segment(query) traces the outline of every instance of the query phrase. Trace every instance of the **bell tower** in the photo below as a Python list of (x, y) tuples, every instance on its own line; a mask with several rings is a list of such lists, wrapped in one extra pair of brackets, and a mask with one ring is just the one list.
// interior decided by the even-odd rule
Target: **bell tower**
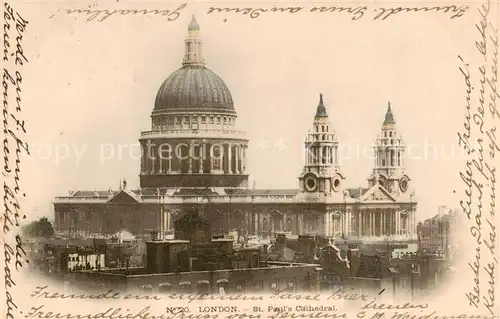
[(321, 196), (330, 197), (338, 194), (342, 197), (343, 182), (344, 178), (340, 173), (338, 155), (338, 144), (337, 136), (330, 122), (323, 99), (323, 95), (321, 93), (312, 128), (308, 133), (304, 143), (305, 162), (302, 174), (299, 177), (299, 184), (301, 193), (315, 197)]
[(404, 156), (405, 148), (403, 140), (396, 130), (396, 122), (389, 102), (384, 121), (381, 130), (381, 134), (377, 136), (376, 144), (374, 148), (375, 160), (372, 174), (368, 179), (370, 188), (377, 183), (383, 187), (389, 192), (394, 195), (400, 196), (408, 193), (410, 179), (405, 173)]

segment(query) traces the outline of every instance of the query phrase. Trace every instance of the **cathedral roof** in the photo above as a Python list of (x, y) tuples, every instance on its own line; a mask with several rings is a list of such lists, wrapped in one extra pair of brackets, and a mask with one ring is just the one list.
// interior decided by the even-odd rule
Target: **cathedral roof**
[(315, 117), (328, 117), (325, 106), (324, 105), (323, 98), (323, 94), (320, 94), (320, 99), (319, 103), (317, 107), (317, 111)]
[(388, 104), (388, 108), (386, 113), (385, 118), (384, 124), (395, 124), (394, 115), (393, 115), (390, 102)]
[(350, 197), (355, 199), (358, 198), (359, 198), (366, 193), (369, 189), (370, 188), (348, 188), (347, 191)]
[(171, 74), (162, 84), (157, 94), (155, 102), (154, 110), (166, 110), (177, 111), (189, 109), (194, 109), (210, 111), (222, 111), (234, 113), (234, 106), (231, 94), (228, 88), (222, 79), (215, 73), (206, 67), (202, 66), (187, 65)]

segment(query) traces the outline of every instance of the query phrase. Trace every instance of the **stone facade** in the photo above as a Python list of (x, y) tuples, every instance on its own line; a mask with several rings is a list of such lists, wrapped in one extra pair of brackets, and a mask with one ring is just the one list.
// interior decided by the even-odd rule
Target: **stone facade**
[(163, 238), (173, 231), (173, 224), (194, 207), (208, 220), (213, 233), (226, 233), (235, 229), (242, 235), (271, 236), (274, 232), (283, 231), (299, 234), (313, 234), (338, 238), (362, 238), (367, 240), (384, 241), (388, 238), (416, 240), (416, 202), (410, 189), (411, 179), (405, 174), (403, 141), (397, 134), (396, 125), (390, 104), (376, 144), (374, 168), (368, 179), (368, 188), (347, 188), (346, 178), (339, 164), (338, 139), (327, 113), (322, 94), (316, 110), (311, 129), (304, 142), (305, 153), (304, 168), (298, 177), (298, 189), (253, 189), (248, 187), (247, 157), (249, 144), (245, 134), (237, 129), (237, 116), (230, 92), (222, 80), (206, 67), (202, 56), (200, 28), (193, 18), (186, 40), (186, 52), (182, 67), (166, 79), (159, 90), (152, 115), (151, 131), (142, 132), (140, 139), (143, 151), (140, 167), (140, 189), (130, 191), (124, 181), (119, 190), (97, 191), (74, 190), (67, 196), (56, 197), (54, 203), (56, 231), (72, 234), (109, 234), (125, 228), (134, 234), (155, 230)]

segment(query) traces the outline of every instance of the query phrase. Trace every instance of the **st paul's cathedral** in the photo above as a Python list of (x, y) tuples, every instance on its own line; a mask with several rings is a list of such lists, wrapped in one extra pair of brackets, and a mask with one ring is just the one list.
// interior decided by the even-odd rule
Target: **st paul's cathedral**
[(303, 169), (298, 178), (298, 189), (257, 189), (249, 187), (247, 165), (248, 143), (245, 132), (237, 130), (237, 114), (230, 91), (222, 79), (207, 67), (203, 58), (199, 25), (193, 17), (188, 27), (182, 67), (167, 77), (158, 91), (151, 116), (151, 131), (142, 132), (139, 140), (143, 150), (140, 166), (140, 189), (128, 189), (125, 181), (115, 190), (73, 191), (67, 196), (54, 198), (55, 230), (65, 233), (110, 234), (125, 228), (136, 236), (153, 230), (161, 239), (172, 233), (174, 222), (194, 209), (209, 222), (213, 232), (223, 234), (233, 231), (245, 236), (267, 237), (277, 232), (317, 235), (340, 239), (378, 240), (387, 239), (410, 241), (416, 240), (416, 204), (411, 187), (411, 178), (405, 174), (404, 144), (396, 129), (396, 122), (389, 103), (375, 146), (375, 161), (366, 188), (346, 188), (346, 179), (338, 160), (338, 139), (329, 119), (321, 93), (317, 105), (311, 129), (305, 138), (305, 156)]

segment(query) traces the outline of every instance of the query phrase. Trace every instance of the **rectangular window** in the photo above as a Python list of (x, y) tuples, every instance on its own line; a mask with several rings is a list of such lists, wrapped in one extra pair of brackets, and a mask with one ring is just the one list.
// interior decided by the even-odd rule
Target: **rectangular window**
[(213, 169), (216, 170), (221, 170), (221, 164), (222, 160), (221, 155), (221, 151), (220, 146), (215, 146), (213, 149), (213, 155), (212, 153), (213, 159)]
[(204, 124), (206, 123), (206, 119), (204, 115), (202, 118), (201, 116), (201, 123)]

